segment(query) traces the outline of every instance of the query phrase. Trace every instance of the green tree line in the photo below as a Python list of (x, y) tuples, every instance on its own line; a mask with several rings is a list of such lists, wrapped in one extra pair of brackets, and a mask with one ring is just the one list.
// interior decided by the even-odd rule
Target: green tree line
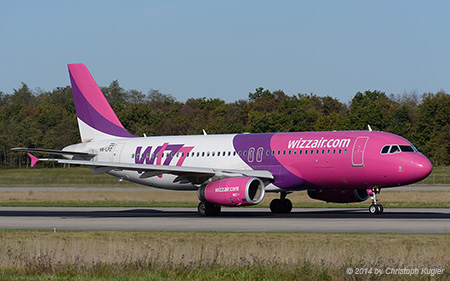
[[(375, 130), (389, 132), (403, 136), (409, 140), (436, 165), (450, 165), (450, 95), (442, 91), (435, 93), (425, 93), (420, 96), (414, 93), (406, 93), (399, 95), (387, 95), (383, 92), (375, 90), (356, 93), (348, 104), (329, 96), (322, 97), (314, 94), (305, 94), (287, 95), (282, 90), (272, 91), (259, 87), (245, 99), (228, 103), (218, 98), (191, 98), (184, 102), (177, 101), (174, 97), (151, 89), (147, 94), (134, 90), (124, 90), (116, 79), (107, 87), (101, 87), (103, 92), (126, 129), (136, 136), (200, 134), (204, 128), (209, 134), (310, 131), (351, 130), (366, 130), (368, 124)], [(70, 144), (80, 142), (71, 87), (59, 87), (51, 91), (33, 91), (23, 82), (21, 87), (8, 94), (0, 92), (0, 166), (23, 166), (28, 162), (26, 154), (9, 151), (13, 147), (30, 147), (60, 149)]]

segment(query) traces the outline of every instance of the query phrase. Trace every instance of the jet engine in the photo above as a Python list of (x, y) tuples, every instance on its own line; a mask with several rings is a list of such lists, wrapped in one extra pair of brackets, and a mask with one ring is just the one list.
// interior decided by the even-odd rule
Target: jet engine
[(366, 189), (313, 189), (308, 190), (308, 195), (310, 198), (325, 201), (327, 202), (340, 203), (361, 202), (366, 200), (370, 197)]
[(243, 206), (259, 204), (263, 199), (265, 194), (265, 188), (264, 184), (260, 179), (252, 177), (238, 177), (236, 178), (230, 178), (214, 181), (198, 189), (198, 196), (201, 202), (202, 201), (224, 206)]

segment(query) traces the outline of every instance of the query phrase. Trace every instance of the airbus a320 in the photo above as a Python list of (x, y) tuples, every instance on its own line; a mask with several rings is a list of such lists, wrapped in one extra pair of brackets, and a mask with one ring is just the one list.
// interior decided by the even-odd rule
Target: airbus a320
[(222, 206), (237, 207), (260, 204), (267, 192), (280, 193), (280, 198), (271, 201), (270, 208), (273, 213), (291, 213), (292, 203), (286, 196), (292, 192), (306, 191), (311, 198), (328, 202), (347, 203), (364, 201), (371, 198), (369, 209), (370, 214), (383, 214), (383, 206), (377, 202), (380, 189), (415, 183), (427, 177), (432, 172), (432, 163), (403, 137), (393, 134), (368, 130), (362, 131), (300, 132), (276, 133), (200, 135), (137, 137), (129, 133), (123, 126), (93, 78), (84, 64), (69, 64), (68, 66), (81, 139), (81, 143), (70, 145), (60, 150), (32, 148), (14, 148), (14, 150), (62, 155), (65, 158), (38, 158), (29, 153), (33, 167), (39, 161), (50, 161), (65, 164), (73, 164), (91, 167), (94, 174), (104, 173), (139, 184), (164, 189), (197, 191), (199, 200), (198, 210), (201, 215), (208, 216), (219, 215)]

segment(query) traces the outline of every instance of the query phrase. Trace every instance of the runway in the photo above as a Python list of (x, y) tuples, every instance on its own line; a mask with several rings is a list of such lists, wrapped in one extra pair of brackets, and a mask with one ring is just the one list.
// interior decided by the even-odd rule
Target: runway
[(260, 208), (223, 208), (220, 217), (201, 217), (197, 212), (196, 208), (128, 208), (84, 207), (0, 207), (0, 229), (6, 229), (71, 230), (85, 231), (90, 230), (190, 231), (219, 231), (242, 232), (311, 232), (336, 233), (450, 233), (450, 209), (399, 209), (389, 208), (381, 215), (370, 215), (367, 209), (349, 208), (335, 209), (313, 208), (294, 208), (291, 214), (272, 214), (268, 209)]

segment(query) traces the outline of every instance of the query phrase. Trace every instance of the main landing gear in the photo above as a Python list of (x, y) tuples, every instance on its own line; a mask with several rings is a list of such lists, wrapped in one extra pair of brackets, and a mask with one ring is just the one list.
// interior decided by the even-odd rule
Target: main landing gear
[(380, 188), (376, 187), (373, 187), (372, 189), (372, 193), (371, 200), (372, 198), (372, 203), (369, 208), (369, 213), (372, 214), (382, 214), (384, 210), (383, 206), (381, 204), (377, 204), (378, 199), (377, 196), (380, 192)]
[(200, 202), (198, 205), (198, 211), (200, 215), (205, 216), (215, 216), (219, 215), (221, 211), (221, 207), (220, 205), (216, 205), (208, 202)]
[(285, 197), (290, 193), (284, 192), (280, 192), (280, 199), (273, 199), (270, 204), (270, 209), (272, 213), (281, 213), (283, 214), (290, 213), (292, 209), (292, 202), (288, 199)]

